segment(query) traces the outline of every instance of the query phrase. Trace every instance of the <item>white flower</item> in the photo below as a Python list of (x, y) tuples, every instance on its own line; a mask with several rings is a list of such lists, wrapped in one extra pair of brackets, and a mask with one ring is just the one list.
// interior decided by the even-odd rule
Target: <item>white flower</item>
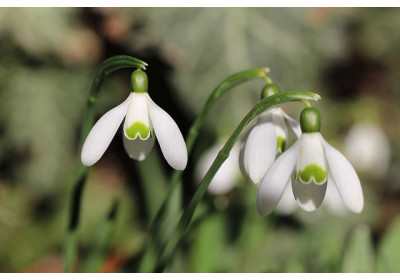
[(275, 108), (260, 115), (255, 121), (255, 123), (245, 135), (243, 139), (243, 144), (240, 153), (240, 166), (243, 174), (251, 179), (256, 184), (260, 183), (263, 177), (275, 159), (276, 155), (282, 153), (285, 149), (288, 137), (288, 131), (285, 120), (290, 124), (290, 126), (298, 138), (301, 134), (301, 129), (299, 123), (288, 115), (280, 108)]
[(380, 126), (370, 122), (367, 122), (354, 125), (346, 136), (344, 142), (344, 153), (357, 170), (362, 172), (376, 179), (383, 178), (388, 169), (390, 160), (390, 148), (389, 141), (384, 131), (380, 127)]
[[(234, 188), (239, 172), (240, 174), (238, 161), (239, 155), (239, 148), (235, 145), (234, 145), (228, 157), (220, 167), (210, 183), (208, 187), (208, 192), (214, 195), (222, 195), (227, 193)], [(219, 151), (222, 149), (223, 145), (222, 143), (218, 143), (206, 151), (201, 157), (199, 161), (195, 171), (196, 177), (197, 182), (200, 183), (211, 166), (217, 156)]]
[(338, 151), (328, 144), (319, 133), (319, 112), (314, 108), (305, 108), (302, 113), (300, 119), (303, 133), (293, 146), (279, 157), (270, 168), (263, 179), (260, 186), (257, 199), (257, 204), (259, 212), (264, 215), (270, 213), (275, 207), (283, 195), (285, 188), (292, 188), (295, 199), (301, 208), (307, 211), (314, 211), (320, 206), (325, 196), (327, 188), (337, 188), (341, 198), (347, 208), (353, 212), (360, 213), (363, 208), (363, 193), (359, 179), (354, 169), (347, 159)]
[[(81, 160), (84, 165), (90, 166), (97, 162), (102, 156), (106, 150), (117, 131), (124, 118), (125, 118), (123, 129), (123, 141), (125, 150), (131, 158), (143, 161), (152, 149), (156, 138), (157, 137), (161, 150), (166, 160), (170, 166), (178, 170), (185, 169), (187, 162), (187, 149), (182, 135), (177, 125), (170, 115), (153, 102), (147, 92), (147, 75), (143, 79), (144, 72), (136, 70), (132, 76), (133, 81), (135, 72), (140, 79), (132, 82), (135, 90), (135, 86), (140, 89), (135, 92), (130, 93), (129, 97), (121, 104), (109, 111), (99, 119), (90, 132), (83, 146), (81, 156)], [(143, 84), (135, 85), (140, 82)]]

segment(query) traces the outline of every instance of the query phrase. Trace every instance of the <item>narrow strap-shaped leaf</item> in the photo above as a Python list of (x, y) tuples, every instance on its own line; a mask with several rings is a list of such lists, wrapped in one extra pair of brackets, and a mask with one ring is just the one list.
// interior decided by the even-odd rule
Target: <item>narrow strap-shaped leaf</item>
[(349, 273), (369, 273), (374, 272), (375, 262), (375, 254), (372, 242), (371, 231), (369, 227), (365, 225), (358, 225), (354, 230), (348, 242), (345, 247), (343, 260), (342, 267), (342, 272)]
[(82, 272), (86, 272), (90, 273), (101, 272), (101, 268), (105, 258), (106, 258), (108, 246), (116, 225), (116, 220), (119, 204), (119, 203), (116, 199), (112, 205), (104, 220), (103, 220), (95, 237), (95, 242), (93, 247), (82, 266)]

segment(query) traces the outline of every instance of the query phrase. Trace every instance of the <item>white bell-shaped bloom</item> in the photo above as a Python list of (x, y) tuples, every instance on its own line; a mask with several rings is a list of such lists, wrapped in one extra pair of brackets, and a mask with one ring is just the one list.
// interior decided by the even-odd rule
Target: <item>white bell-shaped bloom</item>
[(363, 172), (367, 175), (375, 179), (380, 179), (384, 177), (388, 169), (390, 160), (390, 146), (389, 141), (385, 133), (380, 126), (371, 122), (365, 122), (354, 125), (349, 131), (344, 140), (344, 152), (350, 161), (358, 171)]
[(274, 161), (278, 153), (278, 155), (284, 151), (287, 144), (288, 136), (288, 129), (286, 125), (285, 120), (289, 123), (291, 128), (298, 138), (301, 134), (301, 129), (299, 123), (288, 115), (280, 108), (274, 108), (262, 114), (254, 121), (254, 125), (248, 131), (243, 138), (240, 154), (240, 167), (244, 175), (252, 180), (252, 182), (256, 184), (260, 183), (265, 174)]
[(123, 127), (123, 141), (125, 150), (131, 158), (138, 160), (144, 160), (152, 149), (156, 138), (157, 138), (162, 152), (169, 165), (175, 169), (180, 170), (185, 169), (187, 162), (187, 151), (184, 139), (177, 125), (170, 115), (153, 102), (147, 92), (135, 93), (133, 91), (125, 101), (102, 116), (93, 127), (86, 139), (82, 149), (81, 158), (82, 163), (86, 166), (90, 166), (97, 162), (103, 155), (117, 131), (124, 118), (125, 120)]
[(257, 199), (257, 204), (259, 212), (264, 215), (269, 214), (275, 207), (283, 195), (285, 188), (292, 188), (294, 197), (301, 208), (307, 211), (314, 211), (320, 206), (325, 196), (327, 188), (337, 188), (341, 198), (344, 203), (349, 210), (356, 213), (360, 213), (363, 208), (363, 193), (359, 179), (353, 167), (344, 156), (325, 141), (318, 131), (311, 133), (303, 133), (293, 146), (279, 157), (270, 168), (263, 179), (260, 186)]
[[(239, 157), (239, 148), (235, 145), (234, 145), (228, 157), (221, 166), (216, 173), (210, 183), (208, 187), (208, 192), (214, 195), (222, 195), (227, 193), (233, 189), (237, 180), (239, 173), (240, 173), (238, 161)], [(197, 182), (200, 183), (216, 158), (219, 152), (223, 147), (223, 143), (218, 143), (206, 151), (200, 158), (197, 166), (195, 172)]]

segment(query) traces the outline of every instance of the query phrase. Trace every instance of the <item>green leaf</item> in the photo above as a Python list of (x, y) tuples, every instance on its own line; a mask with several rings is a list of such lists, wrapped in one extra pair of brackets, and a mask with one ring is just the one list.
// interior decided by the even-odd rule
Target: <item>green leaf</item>
[[(116, 218), (117, 213), (118, 209), (118, 201), (115, 201), (110, 209), (109, 213), (107, 215), (106, 219), (102, 222), (95, 235), (95, 241), (93, 247), (84, 261), (82, 265), (82, 272), (88, 272), (90, 273), (101, 272), (101, 268), (105, 258), (107, 254), (107, 249), (109, 245), (112, 234), (115, 228)], [(73, 232), (74, 237), (77, 238), (76, 233), (78, 232)], [(73, 246), (68, 246), (67, 249), (73, 248)], [(77, 242), (75, 240), (71, 242)]]
[(400, 261), (400, 214), (392, 224), (386, 233), (383, 237), (380, 243), (378, 248), (377, 263), (377, 272), (400, 273), (400, 265), (399, 267)]
[(219, 257), (222, 257), (221, 253), (224, 241), (225, 229), (222, 217), (219, 212), (206, 218), (196, 229), (194, 236), (189, 259), (190, 261), (191, 272), (197, 272), (201, 273), (218, 271), (218, 267), (221, 263)]
[(371, 232), (369, 227), (365, 225), (359, 225), (353, 232), (347, 245), (345, 249), (342, 268), (342, 272), (355, 273), (368, 273), (373, 272), (374, 268), (375, 260), (375, 255), (372, 244), (371, 237)]

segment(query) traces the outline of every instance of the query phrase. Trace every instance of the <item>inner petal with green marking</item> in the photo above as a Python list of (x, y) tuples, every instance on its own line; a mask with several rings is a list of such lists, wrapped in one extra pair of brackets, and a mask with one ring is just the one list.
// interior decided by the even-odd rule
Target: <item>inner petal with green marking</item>
[(125, 130), (126, 134), (127, 137), (132, 140), (136, 139), (139, 135), (140, 140), (144, 140), (148, 139), (151, 135), (151, 133), (150, 128), (143, 123), (141, 122), (135, 122)]
[(278, 154), (284, 152), (286, 147), (286, 139), (284, 137), (280, 136), (278, 136), (277, 139), (277, 152)]
[(327, 172), (322, 168), (316, 164), (311, 164), (309, 165), (308, 165), (303, 169), (299, 172), (296, 169), (296, 180), (299, 180), (300, 182), (308, 184), (312, 181), (316, 184), (320, 185), (326, 182), (327, 178)]

